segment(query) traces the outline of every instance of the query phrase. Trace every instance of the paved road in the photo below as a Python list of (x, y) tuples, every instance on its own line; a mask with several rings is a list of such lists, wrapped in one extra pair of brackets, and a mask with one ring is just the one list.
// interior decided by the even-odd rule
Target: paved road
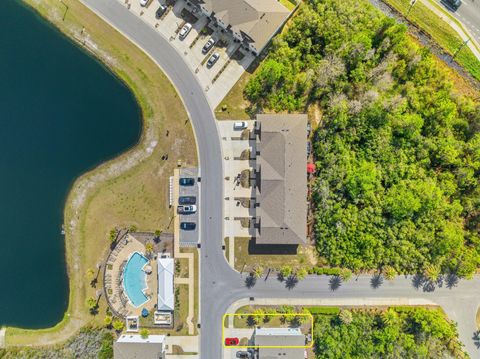
[(198, 147), (201, 171), (201, 221), (200, 229), (202, 245), (200, 258), (201, 265), (200, 278), (201, 310), (200, 351), (202, 359), (220, 359), (222, 355), (221, 330), (222, 316), (233, 302), (246, 297), (270, 298), (365, 298), (424, 298), (440, 304), (452, 319), (458, 321), (460, 335), (473, 359), (480, 357), (480, 353), (471, 338), (475, 329), (475, 315), (480, 299), (480, 277), (470, 281), (462, 281), (453, 289), (448, 289), (446, 284), (430, 292), (414, 288), (411, 277), (401, 277), (392, 282), (384, 283), (378, 289), (373, 289), (370, 282), (371, 278), (363, 276), (341, 285), (338, 289), (332, 290), (328, 277), (312, 276), (299, 283), (291, 290), (286, 289), (284, 284), (273, 278), (259, 280), (254, 286), (248, 289), (245, 284), (245, 277), (232, 269), (226, 261), (221, 246), (223, 236), (222, 203), (223, 192), (222, 157), (217, 126), (213, 113), (197, 80), (183, 60), (182, 55), (177, 53), (168, 41), (130, 12), (117, 0), (83, 0), (81, 1), (139, 46), (157, 62), (174, 84), (183, 100), (193, 124)]
[(462, 5), (456, 11), (452, 11), (452, 9), (445, 5), (445, 3), (439, 0), (435, 0), (440, 3), (453, 15), (467, 28), (479, 44), (480, 42), (480, 0), (462, 0)]

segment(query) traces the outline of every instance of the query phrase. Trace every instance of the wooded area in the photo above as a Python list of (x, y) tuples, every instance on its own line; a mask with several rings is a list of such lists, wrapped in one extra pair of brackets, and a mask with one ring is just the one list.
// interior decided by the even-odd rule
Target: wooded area
[(366, 0), (351, 1), (333, 0), (308, 0), (285, 32), (276, 39), (267, 58), (245, 88), (245, 95), (252, 103), (252, 111), (305, 112), (310, 105), (317, 105), (321, 118), (314, 139), (314, 151), (317, 170), (313, 193), (316, 238), (319, 255), (326, 258), (330, 266), (343, 266), (357, 271), (388, 268), (404, 274), (422, 272), (433, 279), (443, 272), (454, 273), (461, 277), (469, 277), (479, 265), (480, 191), (478, 180), (480, 172), (480, 101), (459, 94), (428, 50), (415, 44), (406, 33), (406, 27), (383, 15)]
[(380, 358), (384, 359), (393, 358), (464, 358), (468, 357), (463, 351), (461, 343), (457, 340), (457, 331), (455, 325), (446, 320), (443, 314), (437, 309), (414, 308), (391, 308), (385, 311), (373, 310), (351, 310), (344, 309), (337, 315), (330, 316), (324, 315), (315, 316), (314, 338), (315, 342), (315, 351), (317, 358), (327, 359), (346, 358)]

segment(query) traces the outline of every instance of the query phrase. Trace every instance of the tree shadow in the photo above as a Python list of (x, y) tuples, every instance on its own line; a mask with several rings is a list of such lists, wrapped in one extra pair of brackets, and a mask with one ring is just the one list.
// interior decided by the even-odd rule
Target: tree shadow
[(472, 340), (474, 341), (474, 345), (475, 345), (477, 349), (480, 349), (480, 330), (479, 332), (478, 330), (473, 333)]
[(420, 289), (424, 284), (426, 280), (424, 276), (421, 274), (415, 274), (412, 279), (412, 284), (415, 289)]
[(458, 276), (454, 273), (451, 273), (447, 274), (445, 279), (446, 287), (449, 289), (456, 287), (459, 281), (459, 280)]
[(332, 276), (329, 281), (329, 287), (331, 291), (335, 291), (339, 289), (341, 285), (341, 280), (340, 276)]
[(254, 327), (257, 323), (256, 319), (252, 316), (248, 316), (246, 320), (246, 324), (250, 327)]
[(373, 289), (377, 289), (382, 285), (384, 280), (383, 281), (383, 277), (381, 274), (377, 273), (371, 278), (370, 283), (370, 284)]
[(292, 275), (287, 278), (285, 283), (285, 287), (290, 290), (294, 288), (297, 284), (298, 282), (298, 278)]
[(436, 289), (436, 285), (434, 281), (428, 280), (424, 283), (423, 287), (423, 291), (426, 292), (432, 292)]
[(253, 287), (256, 283), (257, 279), (252, 275), (250, 273), (250, 275), (246, 277), (245, 282), (245, 286), (249, 289)]
[(277, 273), (277, 280), (281, 282), (283, 282), (285, 280), (284, 276), (280, 273)]

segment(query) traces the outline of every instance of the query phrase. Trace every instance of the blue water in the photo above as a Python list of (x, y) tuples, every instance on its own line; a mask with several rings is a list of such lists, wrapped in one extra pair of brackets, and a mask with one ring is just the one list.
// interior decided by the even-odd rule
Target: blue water
[(146, 295), (142, 292), (146, 287), (146, 273), (142, 269), (145, 264), (148, 263), (148, 259), (136, 251), (130, 258), (125, 266), (124, 273), (124, 285), (126, 293), (132, 304), (136, 307), (143, 305), (148, 299)]

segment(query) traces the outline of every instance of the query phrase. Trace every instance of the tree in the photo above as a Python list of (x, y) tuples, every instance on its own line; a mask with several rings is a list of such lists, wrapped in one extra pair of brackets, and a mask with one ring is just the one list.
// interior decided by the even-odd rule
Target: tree
[(148, 338), (149, 334), (149, 330), (145, 328), (141, 328), (139, 332), (140, 336), (144, 339)]
[(308, 271), (304, 268), (301, 268), (296, 271), (296, 276), (299, 280), (303, 280), (308, 275)]
[(161, 230), (156, 229), (154, 233), (155, 237), (158, 237), (156, 238), (160, 237), (161, 233)]
[(342, 280), (342, 281), (346, 282), (350, 280), (352, 275), (352, 271), (351, 270), (347, 268), (343, 268), (340, 273), (340, 277)]
[(119, 332), (123, 330), (125, 325), (123, 321), (119, 319), (115, 319), (114, 321), (113, 319), (113, 327), (115, 330), (115, 331)]
[(395, 325), (397, 322), (398, 318), (398, 314), (391, 308), (382, 313), (382, 320), (385, 325)]
[(91, 280), (94, 278), (95, 274), (95, 270), (91, 268), (88, 268), (86, 274), (88, 279)]
[(293, 270), (291, 266), (286, 265), (282, 267), (281, 267), (280, 271), (280, 275), (284, 278), (286, 278), (290, 276), (292, 274)]
[(252, 275), (257, 279), (258, 279), (262, 277), (264, 270), (262, 266), (258, 265), (257, 265), (253, 268)]
[(339, 318), (342, 323), (346, 325), (349, 325), (353, 320), (353, 316), (351, 311), (344, 309), (345, 310), (341, 310), (339, 314)]
[(440, 276), (441, 270), (440, 266), (439, 266), (431, 264), (427, 266), (426, 266), (424, 270), (424, 276), (429, 280), (433, 282), (436, 282)]
[(389, 281), (394, 279), (395, 278), (397, 274), (395, 269), (393, 267), (386, 265), (388, 266), (384, 266), (382, 272), (383, 270), (383, 274), (385, 278), (385, 279), (389, 280)]
[(110, 328), (112, 324), (113, 319), (111, 315), (106, 315), (104, 319), (104, 323), (107, 328)]
[(129, 232), (136, 232), (138, 228), (136, 225), (131, 225), (129, 228)]
[(117, 230), (115, 229), (111, 229), (113, 230), (110, 230), (109, 234), (109, 238), (112, 243), (116, 240), (117, 236)]
[(151, 254), (153, 252), (154, 248), (153, 243), (151, 243), (150, 241), (146, 243), (145, 246), (146, 253)]
[(91, 311), (95, 309), (98, 306), (96, 298), (92, 297), (88, 297), (90, 298), (87, 298), (86, 303), (87, 308)]

